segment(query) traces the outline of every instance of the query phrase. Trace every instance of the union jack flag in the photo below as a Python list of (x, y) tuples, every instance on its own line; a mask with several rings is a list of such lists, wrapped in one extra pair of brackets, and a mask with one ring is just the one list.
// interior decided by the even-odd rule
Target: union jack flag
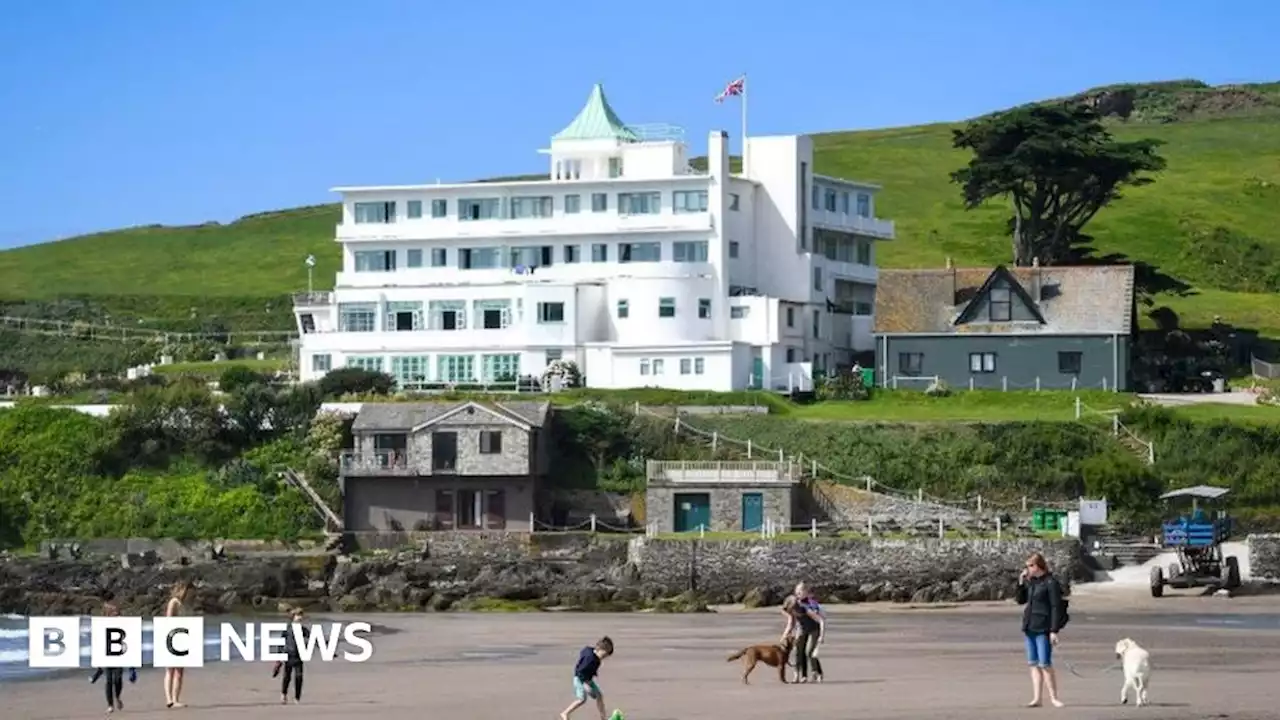
[(726, 98), (734, 96), (740, 96), (744, 94), (745, 90), (745, 76), (742, 76), (728, 84), (721, 93), (718, 94), (714, 99), (716, 103), (722, 103)]

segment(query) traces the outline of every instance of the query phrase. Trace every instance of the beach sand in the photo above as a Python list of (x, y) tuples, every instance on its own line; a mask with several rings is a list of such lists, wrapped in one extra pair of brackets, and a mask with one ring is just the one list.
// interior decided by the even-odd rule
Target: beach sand
[[(693, 615), (533, 613), (523, 614), (369, 615), (349, 618), (378, 623), (396, 631), (375, 638), (375, 658), (363, 664), (313, 662), (308, 666), (303, 706), (280, 707), (278, 682), (270, 677), (270, 664), (213, 664), (187, 671), (186, 709), (164, 709), (160, 670), (146, 668), (136, 685), (125, 685), (123, 717), (184, 717), (218, 719), (375, 717), (379, 720), (554, 719), (571, 698), (571, 671), (578, 649), (606, 633), (614, 639), (618, 653), (604, 664), (600, 678), (609, 711), (620, 707), (629, 720), (776, 720), (781, 717), (832, 718), (928, 718), (986, 719), (1048, 716), (1066, 718), (1276, 718), (1274, 678), (1280, 667), (1280, 608), (1273, 597), (1224, 599), (1183, 596), (1154, 599), (1094, 592), (1073, 598), (1070, 623), (1055, 659), (1067, 709), (1024, 709), (1029, 692), (1017, 607), (1009, 603), (911, 609), (900, 606), (831, 606), (827, 642), (821, 655), (827, 679), (822, 685), (781, 685), (767, 667), (758, 667), (749, 687), (740, 683), (740, 664), (725, 662), (726, 655), (746, 645), (774, 641), (782, 625), (777, 609)], [(103, 716), (102, 684), (89, 685), (87, 671), (67, 677), (4, 684), (4, 717), (25, 720), (70, 720)], [(1153, 653), (1152, 707), (1139, 709), (1117, 704), (1121, 679), (1112, 653), (1116, 639), (1132, 636)], [(590, 704), (573, 717), (596, 720)]]

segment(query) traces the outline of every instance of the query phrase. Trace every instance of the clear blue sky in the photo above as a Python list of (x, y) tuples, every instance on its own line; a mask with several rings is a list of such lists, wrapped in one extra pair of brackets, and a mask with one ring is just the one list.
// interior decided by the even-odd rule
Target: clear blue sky
[(8, 0), (0, 23), (0, 248), (135, 224), (227, 221), (250, 212), (331, 201), (329, 186), (447, 181), (546, 170), (537, 149), (574, 116), (594, 82), (602, 81), (618, 113), (629, 123), (664, 122), (685, 126), (697, 154), (712, 127), (739, 134), (738, 107), (713, 105), (711, 97), (739, 73), (749, 73), (749, 130), (760, 134), (884, 127), (966, 118), (987, 111), (1113, 82), (1197, 78), (1213, 84), (1280, 80), (1275, 31), (1280, 25), (1280, 3), (1270, 0), (1209, 3), (1180, 0), (1075, 0), (1053, 3), (1024, 0), (949, 0), (765, 2), (761, 0), (606, 3), (569, 0), (551, 3), (499, 0), (472, 4), (396, 0)]

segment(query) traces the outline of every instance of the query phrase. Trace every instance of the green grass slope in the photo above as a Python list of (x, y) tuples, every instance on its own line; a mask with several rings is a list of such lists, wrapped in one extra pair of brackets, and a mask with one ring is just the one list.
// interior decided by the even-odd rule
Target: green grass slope
[[(1163, 140), (1168, 167), (1151, 186), (1136, 189), (1097, 216), (1087, 229), (1101, 249), (1150, 263), (1197, 288), (1192, 295), (1160, 299), (1179, 313), (1185, 326), (1204, 326), (1217, 314), (1232, 323), (1280, 337), (1280, 267), (1280, 84), (1212, 88), (1190, 80), (1168, 83), (1100, 88), (1082, 94), (1114, 116), (1114, 132), (1121, 138), (1152, 137)], [(306, 287), (305, 256), (315, 254), (317, 287), (327, 287), (340, 264), (339, 246), (331, 239), (340, 216), (334, 204), (252, 215), (224, 225), (131, 228), (0, 252), (0, 308), (4, 314), (67, 315), (90, 321), (100, 318), (186, 328), (199, 316), (216, 315), (224, 327), (290, 327), (285, 294)], [(898, 222), (898, 239), (880, 246), (882, 267), (940, 267), (949, 255), (958, 265), (1007, 262), (1011, 247), (1004, 230), (1005, 208), (994, 206), (966, 212), (947, 174), (966, 163), (966, 155), (950, 148), (952, 123), (884, 130), (826, 134), (816, 137), (817, 171), (882, 183), (878, 214)]]

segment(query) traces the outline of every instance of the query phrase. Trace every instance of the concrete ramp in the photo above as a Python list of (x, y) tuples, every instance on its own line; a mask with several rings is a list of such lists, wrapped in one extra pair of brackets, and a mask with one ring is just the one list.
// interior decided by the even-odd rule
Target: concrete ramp
[[(1151, 568), (1160, 567), (1167, 571), (1168, 566), (1176, 562), (1177, 554), (1173, 551), (1164, 551), (1141, 565), (1124, 566), (1112, 571), (1095, 572), (1094, 582), (1080, 585), (1081, 590), (1087, 588), (1085, 592), (1142, 588), (1149, 588)], [(1238, 562), (1242, 583), (1248, 583), (1252, 580), (1248, 546), (1247, 542), (1229, 542), (1222, 545), (1224, 557), (1235, 556)]]

